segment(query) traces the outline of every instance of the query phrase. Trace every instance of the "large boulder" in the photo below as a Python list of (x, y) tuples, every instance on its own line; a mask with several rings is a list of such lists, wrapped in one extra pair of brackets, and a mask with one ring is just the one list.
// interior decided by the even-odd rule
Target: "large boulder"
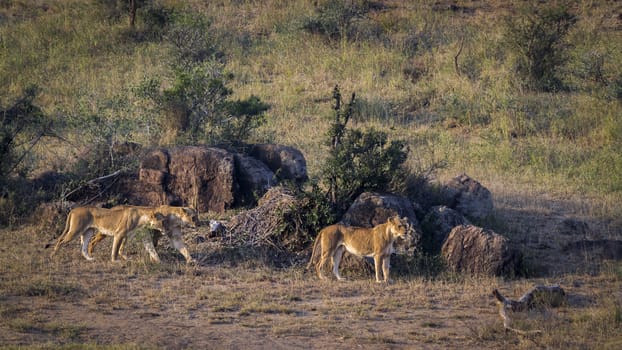
[(496, 276), (508, 276), (512, 277), (521, 273), (522, 253), (511, 245), (508, 239), (490, 230), (471, 225), (462, 225), (456, 227), (451, 231), (442, 247), (441, 253), (449, 268), (457, 272), (463, 272), (475, 275)]
[(275, 178), (275, 174), (268, 168), (266, 164), (252, 157), (241, 154), (235, 154), (235, 173), (238, 186), (236, 194), (236, 205), (254, 205), (257, 199), (264, 195), (268, 190), (276, 184)]
[(468, 217), (478, 219), (486, 218), (492, 214), (493, 206), (492, 196), (490, 191), (475, 180), (465, 174), (461, 174), (450, 180), (443, 188), (443, 194), (447, 202), (447, 206), (459, 212)]
[(365, 192), (359, 195), (344, 215), (341, 221), (344, 225), (364, 227), (373, 227), (379, 224), (385, 223), (389, 217), (396, 215), (403, 217), (407, 217), (411, 222), (411, 224), (418, 226), (418, 221), (415, 215), (414, 208), (412, 202), (404, 197), (392, 194), (383, 194), (371, 192)]
[(382, 194), (370, 192), (365, 192), (357, 198), (344, 215), (341, 221), (344, 225), (350, 226), (369, 227), (373, 227), (387, 222), (388, 218), (397, 215), (401, 217), (405, 217), (410, 221), (412, 240), (409, 244), (412, 248), (419, 242), (421, 235), (421, 231), (418, 220), (415, 214), (413, 203), (405, 197), (392, 194)]
[(234, 199), (234, 159), (232, 154), (222, 149), (206, 147), (187, 146), (172, 148), (169, 152), (170, 156), (169, 169), (170, 180), (168, 187), (169, 192), (180, 198), (180, 205), (189, 206), (201, 211), (211, 211), (221, 213), (232, 206)]
[(154, 205), (167, 204), (189, 206), (201, 211), (211, 211), (221, 213), (232, 206), (234, 199), (235, 184), (234, 179), (234, 156), (225, 150), (216, 148), (193, 146), (187, 146), (168, 149), (157, 149), (147, 153), (143, 159), (138, 174), (138, 179), (126, 185), (130, 204), (145, 205)]
[(266, 164), (276, 175), (280, 180), (290, 180), (299, 183), (305, 182), (308, 178), (306, 162), (304, 156), (298, 149), (288, 146), (273, 144), (257, 144), (251, 148), (250, 155)]
[(167, 190), (167, 186), (169, 178), (169, 171), (168, 166), (170, 159), (169, 151), (165, 149), (156, 149), (146, 153), (142, 158), (137, 178), (133, 177), (122, 179), (121, 190), (119, 191), (126, 195), (128, 204), (139, 205), (154, 205), (170, 204), (179, 200)]
[(469, 225), (470, 223), (464, 216), (457, 211), (442, 205), (432, 207), (422, 221), (421, 225), (424, 232), (424, 247), (434, 253), (440, 252), (440, 250), (446, 238), (454, 227), (462, 225)]

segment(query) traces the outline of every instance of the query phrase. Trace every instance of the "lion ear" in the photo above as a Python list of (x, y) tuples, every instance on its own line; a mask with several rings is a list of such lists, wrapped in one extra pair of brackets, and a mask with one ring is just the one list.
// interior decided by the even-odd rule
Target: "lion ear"
[(162, 213), (158, 212), (156, 212), (155, 215), (156, 219), (160, 220), (164, 220), (165, 218), (165, 217)]

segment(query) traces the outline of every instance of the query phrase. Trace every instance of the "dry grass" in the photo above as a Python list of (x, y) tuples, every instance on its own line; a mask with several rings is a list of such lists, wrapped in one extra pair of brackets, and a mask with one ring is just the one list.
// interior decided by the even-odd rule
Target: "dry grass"
[[(0, 253), (1, 346), (34, 348), (83, 346), (97, 348), (213, 348), (234, 347), (257, 348), (323, 348), (336, 345), (342, 348), (364, 347), (417, 348), (564, 348), (568, 349), (615, 348), (621, 338), (622, 308), (622, 266), (618, 261), (601, 265), (601, 272), (593, 275), (574, 272), (554, 273), (538, 278), (509, 281), (493, 278), (474, 278), (452, 275), (441, 275), (432, 280), (413, 275), (399, 275), (395, 284), (388, 285), (374, 283), (371, 276), (350, 276), (349, 282), (323, 281), (297, 267), (280, 269), (242, 260), (236, 265), (212, 262), (187, 267), (180, 256), (164, 244), (159, 248), (164, 264), (150, 264), (147, 253), (134, 241), (128, 246), (131, 261), (114, 263), (108, 262), (107, 245), (94, 252), (96, 262), (87, 262), (80, 255), (77, 244), (65, 247), (51, 260), (43, 246), (47, 238), (34, 227), (23, 227), (18, 230), (0, 232)], [(515, 327), (526, 331), (541, 330), (538, 334), (521, 335), (504, 331), (491, 292), (496, 287), (509, 297), (517, 298), (533, 285), (559, 283), (569, 295), (568, 302), (562, 307), (515, 315)], [(194, 244), (193, 237), (204, 234), (201, 228), (185, 235), (194, 256), (210, 254), (208, 246)], [(579, 265), (567, 260), (571, 270), (579, 271)], [(552, 250), (549, 255), (562, 253)]]
[[(620, 101), (609, 91), (621, 68), (620, 31), (614, 15), (620, 7), (601, 0), (574, 6), (580, 17), (571, 39), (575, 44), (568, 76), (574, 90), (552, 95), (523, 91), (514, 77), (511, 53), (502, 46), (502, 16), (514, 10), (512, 2), (457, 2), (477, 9), (472, 15), (433, 8), (449, 3), (386, 1), (387, 9), (369, 14), (371, 21), (386, 30), (382, 40), (366, 38), (333, 42), (301, 30), (301, 23), (315, 13), (312, 1), (230, 1), (185, 1), (211, 19), (213, 36), (227, 56), (226, 69), (236, 76), (230, 83), (237, 99), (255, 95), (272, 105), (267, 121), (253, 141), (269, 141), (296, 146), (305, 153), (311, 177), (317, 177), (326, 153), (323, 143), (331, 110), (331, 90), (338, 83), (344, 97), (355, 91), (360, 100), (361, 118), (352, 125), (386, 130), (391, 137), (406, 140), (411, 148), (409, 163), (416, 170), (442, 161), (447, 165), (436, 174), (441, 182), (464, 171), (490, 189), (495, 199), (495, 215), (483, 224), (507, 235), (523, 249), (532, 278), (510, 281), (441, 274), (432, 279), (403, 273), (392, 286), (374, 284), (370, 276), (351, 274), (349, 283), (323, 282), (295, 267), (277, 270), (238, 252), (216, 248), (213, 242), (198, 244), (193, 240), (201, 231), (191, 232), (185, 237), (200, 266), (186, 267), (173, 248), (159, 247), (164, 264), (152, 265), (143, 249), (134, 243), (130, 248), (131, 262), (108, 263), (109, 245), (101, 244), (94, 263), (86, 263), (75, 246), (67, 246), (52, 260), (43, 246), (52, 233), (28, 226), (0, 230), (0, 348), (45, 348), (130, 349), (153, 348), (424, 348), (613, 349), (622, 347), (622, 266), (619, 261), (604, 261), (596, 250), (564, 251), (566, 244), (586, 238), (620, 240), (621, 214)], [(0, 100), (3, 107), (26, 86), (36, 82), (43, 90), (36, 103), (47, 113), (60, 119), (102, 113), (109, 122), (141, 113), (131, 96), (120, 110), (101, 108), (114, 102), (147, 77), (170, 77), (167, 50), (157, 42), (128, 40), (126, 21), (103, 21), (91, 2), (46, 1), (47, 11), (39, 1), (0, 1), (0, 11), (11, 23), (0, 26), (0, 81), (6, 93)], [(505, 332), (490, 293), (496, 287), (509, 297), (518, 297), (536, 283), (559, 283), (570, 294), (567, 306), (515, 316), (517, 329), (542, 330), (541, 334), (522, 335)], [(41, 145), (31, 163), (35, 173), (49, 168), (66, 170), (88, 151), (94, 137), (80, 128), (63, 136), (69, 141)], [(609, 86), (574, 74), (601, 54), (606, 59), (601, 67)], [(562, 233), (560, 224), (567, 218), (587, 223), (587, 232)], [(132, 131), (131, 140), (150, 145), (149, 134)], [(462, 43), (463, 47), (457, 73), (453, 61)], [(180, 6), (178, 1), (166, 0), (165, 5)], [(420, 47), (414, 51), (412, 38), (419, 40)], [(122, 137), (123, 130), (113, 130), (114, 137)]]

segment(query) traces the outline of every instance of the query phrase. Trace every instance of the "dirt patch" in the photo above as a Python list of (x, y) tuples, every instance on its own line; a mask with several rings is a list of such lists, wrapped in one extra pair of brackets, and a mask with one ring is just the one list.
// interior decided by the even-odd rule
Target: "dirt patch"
[[(135, 238), (127, 246), (131, 261), (112, 263), (108, 261), (110, 247), (104, 243), (93, 253), (97, 261), (89, 262), (81, 258), (77, 244), (64, 247), (52, 260), (44, 247), (48, 235), (28, 226), (17, 230), (0, 232), (0, 346), (53, 347), (72, 344), (90, 344), (93, 348), (110, 345), (120, 348), (306, 349), (313, 348), (477, 349), (555, 344), (573, 331), (573, 319), (582, 319), (583, 325), (593, 319), (602, 331), (600, 336), (589, 337), (582, 333), (572, 338), (576, 348), (602, 345), (622, 335), (621, 327), (603, 329), (600, 323), (612, 306), (622, 303), (620, 273), (597, 277), (568, 275), (557, 280), (569, 294), (569, 299), (584, 301), (516, 321), (516, 327), (547, 327), (552, 332), (529, 341), (504, 332), (491, 291), (497, 288), (510, 297), (520, 295), (541, 280), (505, 281), (493, 278), (478, 279), (446, 277), (433, 281), (417, 276), (398, 276), (395, 285), (373, 283), (372, 276), (344, 275), (351, 279), (346, 282), (324, 281), (296, 266), (280, 269), (267, 267), (253, 260), (240, 259), (237, 264), (221, 263), (204, 259), (198, 266), (186, 266), (181, 256), (164, 241), (159, 249), (163, 264), (150, 264), (148, 255)], [(192, 255), (208, 254), (215, 246), (196, 239), (204, 233), (200, 230), (185, 233)]]
[[(575, 241), (604, 239), (619, 240), (615, 235), (603, 236), (607, 232), (615, 232), (613, 224), (601, 224), (572, 209), (574, 205), (549, 198), (523, 197), (496, 190), (495, 221), (485, 222), (520, 245), (528, 265), (538, 272), (539, 277), (511, 280), (488, 277), (469, 277), (454, 273), (442, 273), (431, 277), (400, 265), (409, 261), (399, 256), (392, 258), (395, 283), (390, 285), (374, 283), (372, 270), (342, 271), (348, 282), (320, 281), (314, 274), (303, 269), (307, 261), (304, 257), (278, 267), (264, 263), (274, 259), (270, 250), (263, 251), (257, 247), (227, 249), (227, 236), (210, 236), (208, 227), (202, 226), (194, 230), (184, 229), (184, 238), (192, 255), (199, 263), (194, 266), (186, 266), (183, 258), (165, 237), (157, 248), (163, 264), (152, 264), (140, 241), (140, 232), (130, 240), (126, 249), (131, 261), (109, 263), (110, 241), (104, 241), (94, 252), (95, 262), (88, 262), (81, 257), (77, 243), (63, 247), (52, 260), (44, 246), (53, 233), (38, 226), (23, 226), (16, 230), (0, 230), (0, 346), (19, 346), (46, 348), (68, 345), (127, 349), (150, 348), (270, 349), (371, 348), (404, 349), (562, 348), (566, 349), (617, 348), (622, 337), (622, 262), (613, 260), (605, 261), (599, 252), (609, 244), (581, 245), (576, 249), (563, 249)], [(505, 332), (492, 292), (495, 288), (508, 298), (517, 299), (537, 284), (558, 284), (567, 292), (568, 302), (560, 308), (535, 310), (512, 315), (513, 328), (524, 330), (528, 336)], [(585, 222), (590, 231), (561, 229), (569, 226), (559, 224), (569, 217)]]

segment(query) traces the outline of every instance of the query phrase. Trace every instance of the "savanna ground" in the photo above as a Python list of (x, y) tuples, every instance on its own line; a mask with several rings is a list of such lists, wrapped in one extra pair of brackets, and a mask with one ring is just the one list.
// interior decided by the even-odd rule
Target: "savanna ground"
[[(205, 227), (186, 230), (185, 236), (193, 255), (199, 262), (196, 266), (185, 266), (182, 257), (164, 242), (158, 248), (163, 261), (161, 265), (152, 264), (136, 238), (130, 246), (130, 261), (109, 262), (110, 243), (105, 241), (95, 252), (96, 262), (87, 262), (81, 257), (77, 241), (64, 247), (52, 259), (44, 245), (55, 233), (45, 232), (36, 224), (2, 232), (0, 246), (0, 314), (0, 343), (5, 348), (262, 348), (279, 349), (302, 348), (397, 348), (450, 349), (514, 348), (615, 349), (622, 346), (622, 266), (619, 261), (602, 261), (599, 252), (588, 250), (563, 251), (559, 243), (568, 238), (555, 233), (561, 218), (580, 214), (581, 206), (575, 202), (529, 193), (522, 200), (518, 193), (508, 196), (506, 190), (497, 187), (496, 216), (513, 227), (513, 237), (520, 242), (533, 277), (512, 280), (473, 277), (444, 273), (432, 277), (423, 273), (396, 274), (394, 284), (376, 284), (370, 274), (349, 274), (347, 282), (321, 281), (313, 274), (304, 272), (304, 260), (287, 268), (273, 268), (260, 259), (246, 259), (244, 255), (224, 250), (216, 237), (203, 241)], [(504, 331), (491, 291), (495, 288), (515, 300), (535, 284), (559, 284), (568, 293), (568, 302), (561, 307), (516, 314), (513, 327), (527, 331), (542, 331), (523, 335)], [(607, 225), (590, 222), (592, 234), (606, 235)], [(398, 259), (394, 259), (394, 270), (399, 272)]]
[[(616, 243), (622, 239), (622, 126), (622, 5), (611, 1), (565, 2), (576, 20), (554, 48), (560, 54), (548, 69), (556, 79), (540, 79), (548, 86), (529, 85), (517, 68), (525, 65), (519, 31), (508, 29), (508, 21), (525, 18), (520, 6), (536, 2), (488, 1), (318, 1), (296, 0), (238, 1), (139, 1), (136, 29), (127, 28), (127, 1), (0, 0), (0, 108), (11, 107), (30, 85), (39, 87), (32, 101), (36, 117), (34, 132), (16, 138), (14, 158), (2, 153), (1, 175), (29, 180), (51, 169), (74, 180), (51, 194), (5, 186), (0, 201), (0, 319), (0, 348), (19, 348), (507, 348), (622, 349), (622, 268)], [(357, 93), (357, 114), (348, 127), (379, 129), (406, 142), (410, 150), (406, 165), (421, 174), (431, 169), (434, 180), (442, 181), (464, 172), (491, 190), (495, 203), (494, 216), (481, 224), (509, 237), (524, 251), (527, 277), (511, 280), (402, 269), (395, 258), (396, 284), (374, 284), (371, 274), (350, 275), (349, 282), (323, 281), (303, 272), (304, 260), (284, 269), (219, 247), (216, 237), (200, 243), (205, 227), (185, 231), (190, 251), (200, 264), (188, 267), (174, 250), (161, 246), (162, 265), (152, 265), (135, 239), (130, 246), (131, 262), (109, 263), (110, 243), (99, 246), (94, 263), (80, 257), (77, 243), (65, 246), (53, 260), (42, 246), (60, 233), (41, 228), (38, 218), (25, 223), (31, 197), (59, 198), (80, 183), (119, 170), (115, 159), (100, 159), (116, 141), (135, 141), (147, 147), (182, 145), (189, 140), (167, 133), (177, 127), (168, 110), (138, 93), (149, 87), (194, 106), (193, 82), (181, 79), (175, 63), (176, 35), (198, 32), (205, 48), (223, 53), (198, 65), (215, 71), (233, 91), (231, 100), (255, 95), (272, 106), (247, 142), (272, 142), (295, 146), (305, 153), (311, 179), (320, 180), (327, 149), (325, 139), (332, 115), (331, 90), (338, 84), (344, 96)], [(525, 335), (504, 331), (491, 292), (494, 288), (515, 299), (536, 284), (560, 284), (569, 295), (566, 306), (516, 315), (515, 329), (542, 331)], [(364, 4), (363, 13), (348, 18), (352, 4)], [(599, 242), (600, 246), (573, 245), (584, 240)], [(17, 121), (9, 131), (18, 134), (24, 124)], [(562, 223), (568, 219), (579, 225), (568, 230)], [(40, 132), (36, 126), (55, 126)], [(537, 2), (543, 6), (563, 2)]]

